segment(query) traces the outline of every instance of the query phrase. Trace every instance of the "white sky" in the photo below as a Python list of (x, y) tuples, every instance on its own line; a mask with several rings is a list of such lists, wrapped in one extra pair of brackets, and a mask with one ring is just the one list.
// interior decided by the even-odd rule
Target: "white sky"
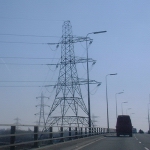
[[(50, 84), (57, 80), (59, 70), (52, 67), (36, 65), (37, 66), (30, 65), (26, 66), (20, 65), (11, 65), (7, 63), (32, 64), (37, 64), (54, 63), (58, 62), (58, 59), (13, 59), (7, 57), (46, 58), (60, 58), (60, 47), (55, 52), (55, 47), (44, 44), (26, 44), (29, 43), (47, 43), (58, 42), (62, 34), (62, 29), (63, 21), (70, 19), (73, 31), (73, 35), (80, 36), (86, 36), (89, 32), (107, 30), (107, 33), (96, 35), (89, 35), (94, 40), (89, 49), (89, 57), (98, 61), (92, 68), (90, 72), (90, 78), (102, 82), (102, 84), (93, 96), (94, 86), (90, 86), (91, 92), (91, 114), (97, 116), (97, 125), (103, 127), (107, 127), (106, 116), (106, 90), (105, 75), (112, 73), (118, 73), (118, 76), (108, 76), (108, 91), (109, 109), (110, 127), (114, 128), (116, 123), (115, 98), (115, 94), (124, 90), (123, 94), (117, 95), (118, 103), (118, 114), (122, 114), (121, 103), (128, 100), (128, 103), (123, 105), (124, 115), (129, 107), (133, 109), (128, 110), (128, 114), (135, 113), (131, 115), (133, 126), (138, 129), (148, 130), (148, 126), (147, 115), (150, 90), (150, 72), (149, 59), (150, 53), (149, 49), (150, 45), (150, 8), (149, 10), (150, 1), (132, 0), (118, 0), (114, 1), (106, 0), (74, 0), (41, 0), (24, 0), (20, 1), (14, 0), (13, 1), (9, 0), (6, 1), (0, 0), (0, 73), (0, 104), (0, 123), (14, 123), (17, 116), (20, 120), (20, 124), (34, 124), (38, 118), (33, 115), (40, 111), (34, 107), (41, 101), (36, 99), (37, 95), (40, 97), (42, 90), (45, 96), (51, 96), (50, 100), (45, 99), (46, 105), (51, 105), (53, 101), (53, 96), (55, 96), (55, 91), (51, 92), (54, 88), (24, 87), (3, 87), (6, 86), (28, 86), (35, 85), (40, 86)], [(85, 43), (80, 44), (75, 44), (75, 56), (86, 57), (85, 47)], [(86, 78), (86, 64), (79, 66), (78, 73), (80, 77)], [(5, 81), (50, 81), (45, 83), (42, 82), (32, 83), (3, 82)], [(82, 90), (85, 103), (87, 104), (87, 94), (86, 87), (83, 87)], [(27, 35), (50, 36), (57, 36), (54, 37), (14, 36), (16, 35)], [(24, 43), (4, 43), (7, 42), (25, 42)]]

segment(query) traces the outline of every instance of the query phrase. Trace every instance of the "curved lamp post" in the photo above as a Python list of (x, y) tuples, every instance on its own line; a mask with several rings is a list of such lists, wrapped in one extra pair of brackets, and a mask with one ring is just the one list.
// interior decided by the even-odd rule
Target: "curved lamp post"
[(117, 94), (121, 94), (125, 92), (120, 92), (115, 94), (116, 104), (116, 120), (118, 115), (117, 112)]
[(130, 117), (132, 121), (132, 116), (131, 115), (135, 114), (136, 113), (131, 113), (130, 112)]
[(106, 81), (106, 96), (107, 110), (107, 131), (109, 134), (109, 119), (108, 106), (108, 101), (107, 88), (107, 76), (112, 75), (117, 75), (117, 73), (113, 73), (115, 74), (110, 74), (106, 75), (105, 79)]
[(130, 110), (131, 110), (131, 108), (127, 108), (126, 110), (126, 114), (127, 116), (127, 111)]
[(148, 103), (148, 124), (149, 128), (148, 132), (150, 135), (150, 121), (149, 112), (150, 108), (149, 110), (149, 105), (150, 103)]
[(107, 31), (101, 31), (97, 32), (92, 32), (87, 34), (86, 37), (86, 44), (87, 58), (87, 77), (88, 91), (88, 112), (89, 126), (89, 131), (91, 135), (91, 118), (90, 105), (90, 94), (89, 81), (89, 68), (88, 61), (89, 57), (88, 56), (88, 52), (87, 39), (89, 34), (95, 34), (104, 33)]
[(121, 103), (122, 111), (122, 116), (123, 114), (123, 104), (125, 103), (129, 103), (127, 102), (123, 102)]

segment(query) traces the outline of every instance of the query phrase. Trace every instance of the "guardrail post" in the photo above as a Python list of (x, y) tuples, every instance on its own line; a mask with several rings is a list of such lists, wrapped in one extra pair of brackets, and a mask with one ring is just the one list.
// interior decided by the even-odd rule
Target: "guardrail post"
[(91, 136), (91, 127), (87, 128), (89, 129), (89, 136)]
[(81, 129), (81, 139), (83, 137), (82, 134), (82, 126)]
[(75, 127), (75, 139), (77, 139), (78, 138), (77, 133), (77, 127)]
[(69, 127), (69, 140), (73, 139), (71, 137), (71, 127)]
[(99, 134), (101, 134), (100, 127), (99, 129)]
[(63, 127), (60, 127), (60, 134), (61, 140), (59, 141), (64, 142), (63, 133)]
[(34, 126), (34, 148), (38, 148), (38, 142), (36, 142), (38, 139), (38, 126)]
[(109, 130), (109, 133), (113, 132), (112, 131), (111, 127)]
[[(10, 144), (14, 144), (15, 142), (15, 136), (16, 135), (10, 137)], [(11, 126), (11, 135), (15, 134), (16, 128), (15, 126)], [(10, 150), (15, 150), (15, 146), (10, 146)]]
[(49, 129), (50, 134), (49, 132), (49, 140), (50, 138), (49, 144), (53, 144), (53, 139), (52, 141), (53, 135), (53, 128), (51, 126)]
[(94, 135), (96, 135), (96, 128), (94, 128)]
[(92, 129), (92, 136), (93, 134), (93, 127)]
[(94, 136), (95, 133), (95, 128), (92, 128), (92, 132)]
[(94, 135), (94, 128), (92, 128), (92, 135)]
[(98, 128), (97, 126), (97, 130), (96, 134), (98, 135), (99, 133), (98, 132)]
[(87, 135), (87, 128), (85, 128), (85, 138)]
[(102, 134), (104, 134), (104, 128), (102, 128)]
[(101, 135), (103, 133), (103, 129), (101, 127)]

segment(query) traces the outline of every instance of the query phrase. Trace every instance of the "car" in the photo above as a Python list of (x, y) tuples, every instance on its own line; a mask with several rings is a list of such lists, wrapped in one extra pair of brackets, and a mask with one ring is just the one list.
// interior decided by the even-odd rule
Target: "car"
[(132, 133), (137, 133), (137, 129), (135, 128), (133, 128), (132, 131)]
[(144, 131), (140, 129), (139, 132), (139, 133), (143, 134), (144, 132)]
[(120, 115), (117, 117), (116, 128), (116, 133), (118, 137), (121, 135), (130, 135), (128, 136), (132, 137), (132, 125), (131, 120), (129, 115)]

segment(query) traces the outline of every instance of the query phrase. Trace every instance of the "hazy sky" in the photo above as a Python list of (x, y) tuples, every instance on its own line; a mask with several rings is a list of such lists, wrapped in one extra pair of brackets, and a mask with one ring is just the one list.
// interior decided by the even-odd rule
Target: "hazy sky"
[[(150, 89), (150, 49), (150, 16), (150, 1), (132, 0), (117, 0), (113, 1), (107, 0), (58, 0), (12, 0), (0, 0), (0, 84), (0, 123), (14, 123), (17, 116), (20, 120), (20, 124), (34, 124), (38, 118), (33, 115), (39, 112), (39, 108), (34, 107), (40, 103), (40, 99), (35, 99), (43, 93), (44, 95), (50, 97), (50, 99), (45, 99), (45, 104), (51, 105), (54, 99), (55, 91), (54, 87), (43, 88), (37, 86), (54, 85), (57, 80), (59, 68), (53, 66), (41, 65), (43, 64), (58, 63), (61, 49), (45, 43), (59, 42), (62, 32), (63, 21), (70, 20), (74, 36), (85, 36), (89, 33), (95, 31), (102, 31), (106, 29), (107, 33), (89, 36), (94, 40), (92, 44), (89, 48), (89, 56), (98, 62), (94, 65), (90, 64), (90, 79), (102, 82), (102, 84), (97, 90), (96, 86), (90, 86), (91, 94), (91, 115), (98, 116), (97, 121), (97, 125), (103, 127), (107, 127), (106, 116), (106, 90), (105, 75), (112, 73), (118, 73), (118, 76), (108, 76), (108, 91), (109, 109), (110, 127), (115, 128), (116, 120), (116, 113), (115, 94), (124, 90), (123, 94), (117, 95), (118, 105), (118, 114), (122, 114), (121, 103), (127, 101), (128, 103), (123, 105), (123, 112), (131, 115), (133, 126), (138, 129), (148, 130), (147, 112), (148, 108)], [(86, 57), (85, 43), (79, 43), (74, 45), (75, 55), (81, 57)], [(86, 64), (80, 64), (78, 73), (81, 78), (86, 78)], [(83, 85), (82, 89), (84, 100), (87, 106), (87, 87)], [(17, 81), (31, 81), (29, 82), (15, 82)], [(48, 108), (44, 110), (48, 113)], [(127, 111), (128, 107), (132, 109)], [(40, 59), (42, 58), (50, 58), (48, 59)], [(37, 58), (35, 59), (28, 59), (30, 58)]]

